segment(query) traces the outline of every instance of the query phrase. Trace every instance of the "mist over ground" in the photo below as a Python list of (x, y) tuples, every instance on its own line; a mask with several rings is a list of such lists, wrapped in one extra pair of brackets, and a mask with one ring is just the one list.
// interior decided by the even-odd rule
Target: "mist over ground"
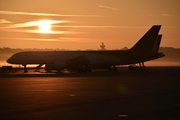
[[(166, 47), (160, 47), (159, 52), (163, 52), (165, 55), (166, 56), (155, 60), (154, 60), (146, 62), (145, 63), (146, 66), (180, 66), (180, 48)], [(11, 65), (7, 63), (6, 60), (15, 53), (25, 51), (43, 51), (41, 50), (46, 51), (64, 51), (64, 49), (40, 49), (32, 48), (34, 49), (29, 48), (25, 49), (18, 48), (14, 49), (16, 48), (9, 48), (5, 47), (7, 48), (0, 48), (0, 67), (4, 65)], [(125, 46), (123, 49), (127, 49)]]

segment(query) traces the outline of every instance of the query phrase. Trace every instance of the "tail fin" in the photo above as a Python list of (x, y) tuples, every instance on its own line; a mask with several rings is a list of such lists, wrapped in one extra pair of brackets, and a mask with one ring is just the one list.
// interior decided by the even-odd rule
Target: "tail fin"
[(140, 40), (130, 49), (132, 52), (138, 52), (142, 53), (153, 52), (154, 46), (157, 41), (157, 37), (160, 29), (161, 27), (161, 25), (156, 25), (152, 26)]
[(158, 52), (159, 50), (160, 43), (161, 41), (162, 35), (158, 35), (156, 39), (156, 41), (153, 48), (153, 52)]

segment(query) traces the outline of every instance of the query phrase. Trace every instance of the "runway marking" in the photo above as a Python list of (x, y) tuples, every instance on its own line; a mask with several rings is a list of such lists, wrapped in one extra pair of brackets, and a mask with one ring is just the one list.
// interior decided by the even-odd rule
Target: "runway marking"
[(49, 92), (54, 91), (59, 91), (57, 90), (44, 90)]
[(124, 118), (128, 117), (128, 115), (122, 114), (123, 115), (118, 115), (118, 117)]
[(74, 94), (69, 94), (69, 96), (74, 97), (76, 95)]
[(60, 91), (58, 90), (29, 90), (30, 92), (32, 91), (35, 92), (33, 91), (42, 92), (49, 92)]

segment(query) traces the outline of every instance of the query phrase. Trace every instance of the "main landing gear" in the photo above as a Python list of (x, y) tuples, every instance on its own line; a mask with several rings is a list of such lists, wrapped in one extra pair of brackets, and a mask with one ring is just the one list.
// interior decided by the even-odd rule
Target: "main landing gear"
[(36, 66), (35, 72), (39, 72), (40, 68), (45, 64), (38, 64), (40, 65)]
[(133, 64), (128, 67), (129, 70), (138, 71), (138, 70), (143, 71), (145, 71), (145, 67), (144, 62), (139, 63), (139, 66), (136, 66), (136, 64)]
[(21, 65), (24, 66), (24, 73), (27, 73), (28, 71), (26, 67), (26, 64)]

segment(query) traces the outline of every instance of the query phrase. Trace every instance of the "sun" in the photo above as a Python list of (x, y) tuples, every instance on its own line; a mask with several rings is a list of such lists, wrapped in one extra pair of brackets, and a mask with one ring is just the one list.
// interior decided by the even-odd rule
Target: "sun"
[(51, 22), (47, 20), (41, 20), (43, 21), (39, 21), (39, 32), (42, 33), (51, 33)]
[(33, 21), (25, 23), (24, 22), (24, 26), (31, 27), (32, 26), (33, 27), (34, 26), (38, 28), (35, 30), (29, 30), (27, 31), (33, 33), (48, 34), (58, 34), (63, 32), (59, 31), (55, 31), (52, 29), (54, 26), (54, 24), (65, 23), (65, 22), (69, 22), (70, 21), (55, 20), (40, 20), (36, 21)]

